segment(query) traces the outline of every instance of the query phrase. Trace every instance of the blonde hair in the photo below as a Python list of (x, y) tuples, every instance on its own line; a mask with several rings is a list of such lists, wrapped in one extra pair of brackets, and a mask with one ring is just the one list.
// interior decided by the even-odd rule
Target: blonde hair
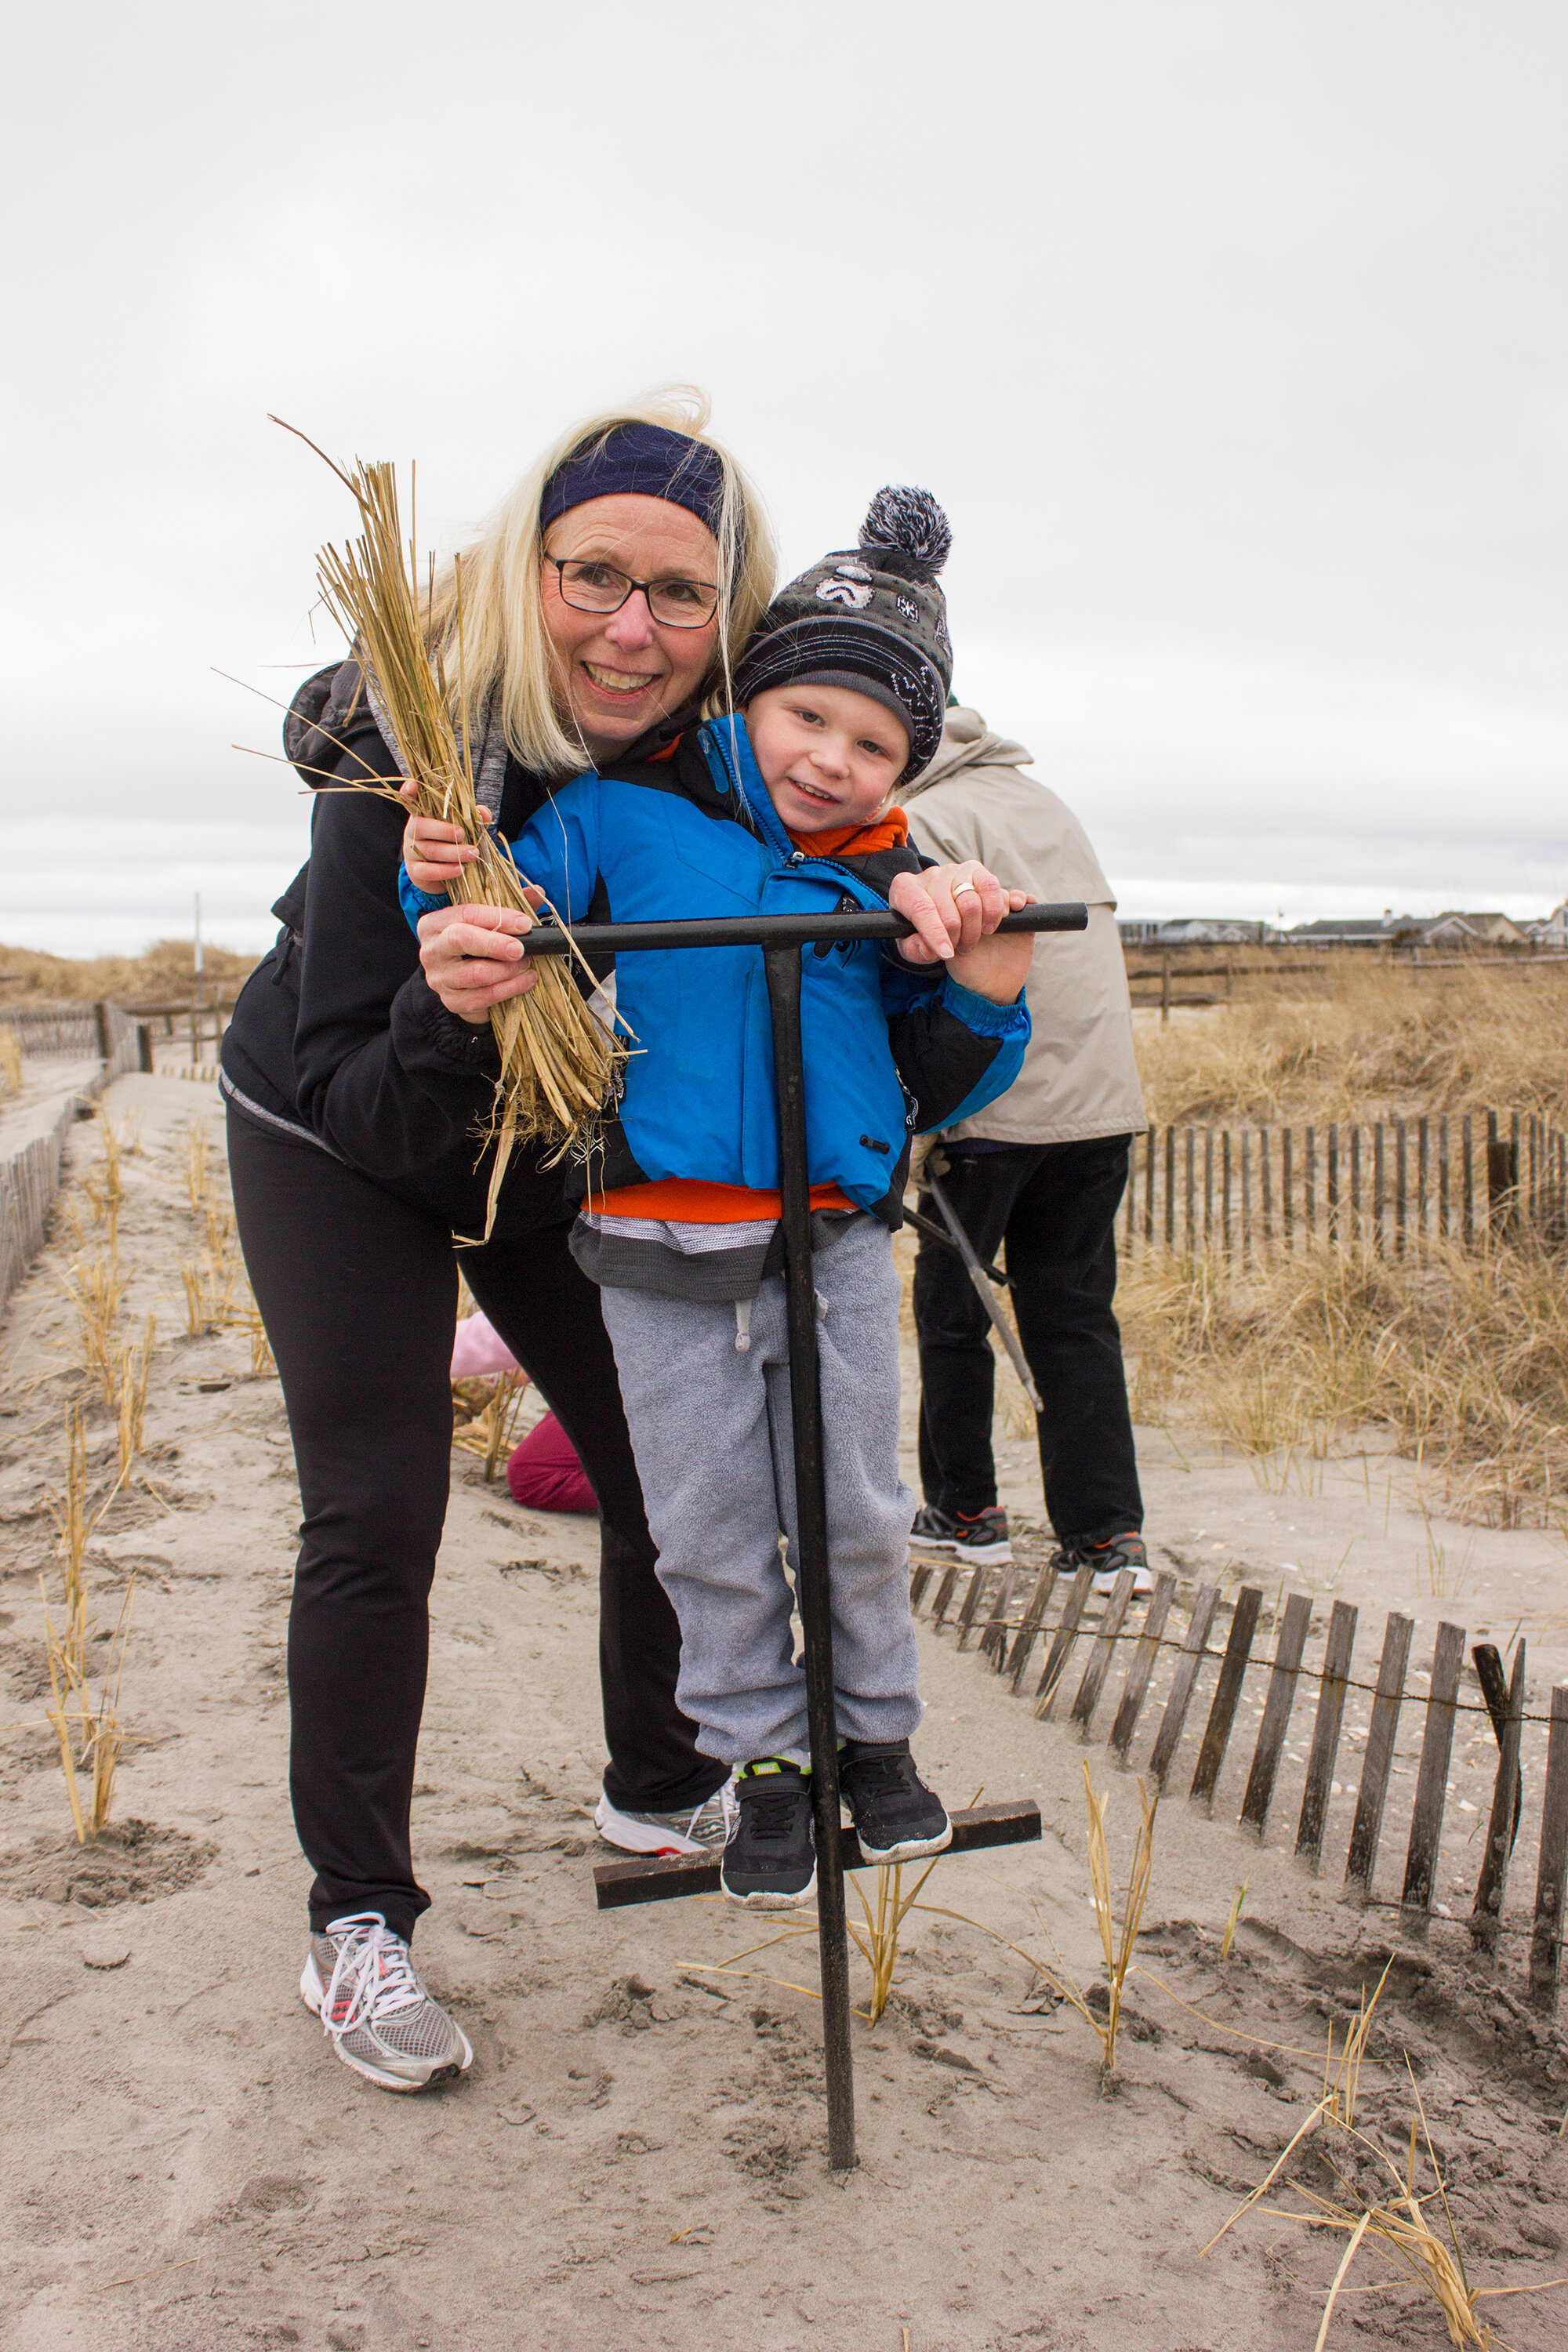
[(701, 689), (710, 697), (721, 686), (727, 705), (731, 668), (771, 597), (778, 562), (773, 538), (760, 496), (732, 456), (709, 433), (709, 398), (694, 387), (675, 384), (580, 422), (550, 444), (507, 497), (479, 537), (460, 554), (461, 625), (459, 647), (458, 563), (450, 564), (435, 579), (429, 600), (429, 636), (447, 683), (454, 720), (473, 727), (489, 698), (499, 690), (499, 712), (509, 748), (526, 767), (551, 776), (574, 773), (590, 758), (570, 718), (562, 712), (543, 613), (542, 577), (545, 536), (539, 520), (543, 488), (561, 464), (628, 424), (647, 423), (684, 435), (710, 447), (721, 463), (722, 484), (717, 530), (719, 604), (716, 656)]

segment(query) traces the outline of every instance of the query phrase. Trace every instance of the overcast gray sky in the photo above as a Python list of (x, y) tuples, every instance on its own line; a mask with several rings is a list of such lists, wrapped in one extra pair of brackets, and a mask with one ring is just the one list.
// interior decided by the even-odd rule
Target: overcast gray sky
[(1088, 824), (1128, 913), (1373, 911), (1477, 904), (1542, 912), (1568, 890), (1568, 679), (1564, 671), (1566, 11), (1554, 5), (1170, 0), (779, 7), (696, 0), (429, 7), (107, 7), (13, 19), (3, 169), (7, 185), (3, 940), (87, 954), (184, 929), (199, 887), (211, 937), (255, 947), (272, 935), (267, 907), (304, 854), (308, 814), (288, 771), (227, 748), (277, 749), (276, 714), (214, 667), (281, 695), (333, 646), (309, 630), (315, 547), (351, 521), (342, 489), (265, 412), (289, 416), (335, 453), (419, 459), (421, 536), (460, 541), (544, 439), (574, 415), (661, 380), (696, 380), (770, 501), (791, 569), (852, 538), (869, 493), (889, 478), (928, 484), (953, 519), (948, 584), (961, 695), (1024, 742)]

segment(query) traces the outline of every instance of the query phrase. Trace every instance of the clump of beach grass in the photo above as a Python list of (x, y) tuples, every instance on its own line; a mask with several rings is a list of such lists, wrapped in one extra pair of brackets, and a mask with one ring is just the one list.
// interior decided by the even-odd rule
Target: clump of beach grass
[[(1359, 2250), (1369, 2241), (1395, 2261), (1404, 2277), (1422, 2290), (1446, 2323), (1450, 2346), (1486, 2351), (1500, 2341), (1478, 2312), (1480, 2302), (1568, 2283), (1559, 2278), (1520, 2288), (1473, 2288), (1412, 2071), (1410, 2084), (1414, 2105), (1405, 2171), (1377, 2142), (1353, 2126), (1330, 2093), (1315, 2105), (1266, 2176), (1205, 2248), (1204, 2255), (1255, 2205), (1266, 2216), (1344, 2235), (1346, 2247), (1331, 2284), (1313, 2351), (1324, 2352), (1334, 2309)], [(1331, 2178), (1334, 2193), (1325, 2193), (1285, 2174), (1291, 2158), (1303, 2147), (1314, 2154)], [(1304, 2201), (1307, 2210), (1260, 2202), (1283, 2175), (1283, 2187)], [(1419, 2156), (1423, 2147), (1433, 2186), (1420, 2189)], [(1426, 2208), (1441, 2206), (1442, 2230), (1435, 2229)]]
[(123, 1483), (123, 1470), (95, 1506), (89, 1504), (87, 1442), (81, 1407), (73, 1405), (67, 1418), (65, 1477), (62, 1488), (46, 1499), (53, 1525), (52, 1542), (60, 1582), (58, 1626), (55, 1623), (43, 1578), (39, 1580), (52, 1701), (46, 1716), (56, 1733), (77, 1837), (83, 1843), (96, 1835), (109, 1819), (115, 1769), (121, 1745), (118, 1711), (121, 1677), (134, 1576), (127, 1589), (116, 1634), (94, 1698), (86, 1659), (89, 1631), (85, 1584), (86, 1548)]
[[(529, 1375), (520, 1370), (500, 1373), (492, 1379), (473, 1379), (452, 1382), (455, 1413), (454, 1447), (478, 1455), (483, 1463), (486, 1483), (494, 1481), (503, 1456), (510, 1451), (523, 1396), (529, 1385)], [(456, 1413), (464, 1412), (468, 1417), (458, 1423)]]
[(1256, 1459), (1296, 1447), (1321, 1460), (1355, 1431), (1380, 1426), (1401, 1452), (1442, 1474), (1458, 1515), (1500, 1528), (1556, 1523), (1568, 1501), (1568, 1294), (1560, 1256), (1528, 1236), (1482, 1255), (1433, 1243), (1400, 1260), (1350, 1246), (1286, 1252), (1245, 1267), (1215, 1252), (1190, 1256), (1139, 1253), (1124, 1267), (1117, 1303), (1131, 1368), (1133, 1412), (1140, 1420), (1191, 1419)]
[(20, 1040), (15, 1025), (9, 1022), (0, 1020), (0, 1095), (19, 1092), (23, 1084), (24, 1064)]
[[(454, 566), (459, 676), (449, 679), (427, 626), (433, 570), (423, 619), (416, 544), (404, 539), (394, 467), (357, 460), (346, 473), (309, 441), (355, 499), (361, 524), (359, 539), (321, 551), (319, 578), (322, 599), (376, 689), (402, 768), (415, 789), (411, 803), (395, 778), (359, 786), (456, 826), (478, 855), (449, 887), (453, 902), (528, 911), (525, 878), (497, 847), (481, 814), (474, 786), (468, 688), (462, 673), (462, 577), (460, 558)], [(500, 1066), (485, 1139), (496, 1145), (484, 1228), (488, 1238), (507, 1163), (517, 1141), (542, 1141), (558, 1155), (592, 1149), (626, 1046), (589, 1011), (561, 956), (540, 959), (531, 989), (490, 1009)]]
[(147, 1315), (141, 1346), (121, 1342), (118, 1348), (117, 1425), (120, 1472), (122, 1482), (143, 1447), (149, 1375), (156, 1332), (156, 1319), (152, 1314)]
[(118, 1348), (118, 1317), (127, 1284), (116, 1255), (98, 1252), (91, 1258), (77, 1257), (58, 1280), (78, 1316), (82, 1369), (98, 1384), (105, 1410), (112, 1413), (117, 1408), (119, 1378)]

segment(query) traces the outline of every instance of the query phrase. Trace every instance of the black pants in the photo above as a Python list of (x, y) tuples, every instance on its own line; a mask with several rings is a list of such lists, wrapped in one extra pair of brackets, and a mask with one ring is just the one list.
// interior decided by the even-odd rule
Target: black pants
[[(1125, 1136), (967, 1153), (962, 1144), (945, 1147), (952, 1169), (942, 1187), (981, 1258), (994, 1260), (1004, 1247), (1020, 1339), (1043, 1403), (1037, 1425), (1046, 1502), (1051, 1523), (1062, 1544), (1101, 1541), (1142, 1528), (1142, 1513), (1119, 1330), (1112, 1308), (1116, 1280), (1114, 1219), (1125, 1188), (1130, 1139)], [(922, 1237), (917, 1258), (913, 1292), (921, 1377), (920, 1460), (925, 1500), (945, 1512), (973, 1514), (997, 1501), (992, 1437), (994, 1365), (986, 1313), (959, 1257)], [(921, 1213), (940, 1224), (940, 1213), (927, 1197)]]
[[(315, 1146), (273, 1134), (230, 1110), (230, 1174), (246, 1265), (281, 1377), (300, 1479), (304, 1519), (289, 1630), (292, 1800), (299, 1839), (316, 1874), (310, 1906), (313, 1925), (359, 1910), (378, 1910), (405, 1937), (430, 1900), (412, 1875), (410, 1801), (427, 1666), (427, 1603), (448, 1494), (452, 1421), (449, 1372), (457, 1297), (457, 1262), (448, 1231)], [(600, 1662), (611, 1801), (634, 1811), (698, 1805), (723, 1778), (722, 1769), (695, 1749), (695, 1727), (674, 1703), (680, 1636), (660, 1583), (597, 1292), (571, 1259), (564, 1225), (463, 1253), (463, 1270), (475, 1297), (572, 1438), (601, 1509)]]

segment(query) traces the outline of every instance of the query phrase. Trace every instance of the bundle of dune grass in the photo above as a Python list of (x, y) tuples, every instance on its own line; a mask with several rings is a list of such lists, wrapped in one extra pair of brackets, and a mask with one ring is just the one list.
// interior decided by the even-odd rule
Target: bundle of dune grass
[[(527, 910), (524, 878), (494, 845), (475, 793), (465, 680), (449, 680), (421, 617), (416, 544), (403, 538), (395, 468), (390, 464), (356, 461), (348, 474), (309, 442), (344, 484), (357, 504), (363, 528), (358, 541), (322, 550), (318, 571), (322, 598), (378, 691), (402, 766), (416, 791), (411, 803), (393, 781), (366, 787), (417, 813), (456, 824), (479, 856), (450, 887), (454, 902)], [(501, 1064), (485, 1140), (496, 1146), (487, 1206), (488, 1238), (506, 1164), (519, 1139), (552, 1146), (552, 1157), (590, 1150), (626, 1048), (590, 1012), (560, 956), (537, 962), (532, 990), (493, 1007), (489, 1014)], [(458, 559), (456, 586), (460, 664), (462, 578)]]

